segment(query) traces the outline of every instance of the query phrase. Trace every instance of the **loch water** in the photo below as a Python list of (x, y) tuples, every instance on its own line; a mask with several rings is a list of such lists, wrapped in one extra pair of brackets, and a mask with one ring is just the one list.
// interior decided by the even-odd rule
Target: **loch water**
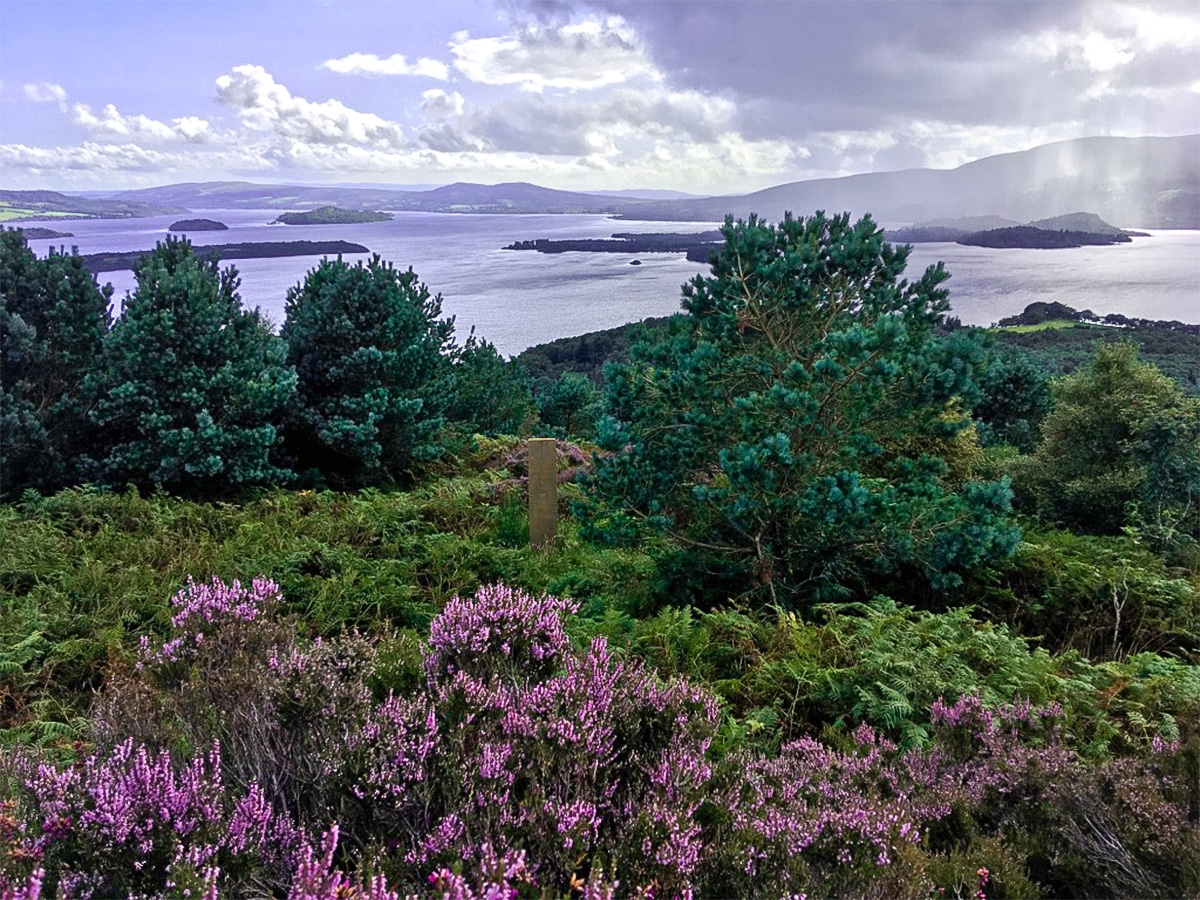
[[(707, 271), (706, 265), (688, 262), (682, 254), (542, 253), (501, 249), (514, 241), (538, 239), (605, 238), (616, 232), (700, 232), (718, 224), (618, 220), (598, 215), (489, 215), (398, 212), (392, 221), (351, 225), (270, 226), (278, 210), (202, 210), (188, 215), (224, 221), (229, 230), (189, 234), (195, 246), (252, 241), (343, 240), (359, 243), (403, 269), (411, 266), (432, 291), (443, 294), (443, 315), (454, 315), (461, 340), (473, 328), (505, 354), (514, 354), (532, 345), (678, 311), (682, 283)], [(989, 249), (946, 243), (914, 245), (907, 274), (914, 279), (926, 266), (943, 260), (952, 277), (949, 282), (951, 313), (967, 324), (989, 325), (1035, 301), (1057, 301), (1101, 314), (1116, 312), (1133, 317), (1200, 322), (1200, 231), (1158, 231), (1127, 244), (1059, 250)], [(30, 247), (43, 256), (51, 246), (77, 246), (81, 253), (151, 249), (180, 215), (139, 219), (103, 220), (61, 220), (31, 223), (74, 233), (72, 238), (31, 240)], [(258, 307), (277, 325), (282, 324), (285, 296), (319, 260), (315, 257), (236, 260), (244, 304)], [(135, 285), (131, 271), (101, 273), (98, 280), (114, 285), (116, 304)], [(345, 256), (351, 263), (366, 256)]]

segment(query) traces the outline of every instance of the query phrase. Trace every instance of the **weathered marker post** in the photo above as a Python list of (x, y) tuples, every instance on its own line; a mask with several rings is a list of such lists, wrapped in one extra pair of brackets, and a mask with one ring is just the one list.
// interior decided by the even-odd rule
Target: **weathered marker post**
[(557, 464), (556, 441), (552, 438), (530, 438), (528, 443), (529, 507), (530, 545), (535, 548), (551, 548), (555, 543), (557, 532)]

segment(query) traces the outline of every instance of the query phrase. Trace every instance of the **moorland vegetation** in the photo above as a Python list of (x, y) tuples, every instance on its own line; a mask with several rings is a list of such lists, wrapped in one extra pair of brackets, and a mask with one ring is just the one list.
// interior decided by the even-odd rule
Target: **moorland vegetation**
[[(171, 238), (141, 260), (119, 316), (78, 256), (36, 257), (16, 230), (0, 237), (0, 889), (4, 896), (581, 897), (1179, 897), (1200, 892), (1200, 406), (1179, 331), (1155, 351), (1175, 366), (1166, 374), (1139, 352), (1150, 324), (1120, 330), (1077, 322), (1019, 337), (954, 327), (941, 266), (904, 278), (908, 249), (889, 245), (872, 220), (820, 215), (726, 223), (710, 274), (685, 285), (682, 316), (507, 361), (481, 338), (458, 343), (436, 293), (389, 262), (322, 260), (288, 295), (281, 333), (240, 304), (236, 271)], [(553, 550), (528, 547), (524, 435), (558, 437), (561, 524)], [(1063, 334), (1073, 354), (1065, 366), (1044, 345)]]

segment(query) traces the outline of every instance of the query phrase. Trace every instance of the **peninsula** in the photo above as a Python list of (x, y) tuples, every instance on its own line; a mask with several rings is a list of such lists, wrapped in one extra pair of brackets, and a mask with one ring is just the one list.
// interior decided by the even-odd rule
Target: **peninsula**
[(73, 233), (69, 232), (61, 232), (47, 227), (22, 227), (21, 229), (27, 239), (52, 239), (74, 237)]
[(332, 206), (325, 206), (308, 212), (291, 212), (282, 214), (269, 224), (302, 225), (317, 225), (370, 223), (393, 220), (391, 213), (372, 211), (347, 210)]
[[(343, 241), (293, 241), (289, 242), (254, 242), (201, 246), (195, 247), (198, 255), (214, 255), (221, 260), (294, 257), (299, 256), (323, 256), (361, 254), (369, 253), (368, 248), (359, 244)], [(151, 250), (98, 253), (81, 256), (86, 267), (92, 273), (132, 269), (135, 263)]]

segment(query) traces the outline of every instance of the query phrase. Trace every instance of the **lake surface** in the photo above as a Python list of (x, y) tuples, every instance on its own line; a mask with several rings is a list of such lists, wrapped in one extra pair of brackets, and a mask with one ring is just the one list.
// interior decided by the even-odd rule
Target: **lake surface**
[[(302, 226), (267, 225), (279, 211), (253, 210), (205, 210), (192, 214), (225, 222), (230, 230), (189, 235), (196, 246), (247, 241), (344, 240), (360, 243), (402, 268), (412, 267), (433, 292), (443, 294), (443, 315), (454, 315), (461, 340), (473, 327), (507, 356), (532, 345), (678, 311), (682, 283), (708, 271), (705, 265), (687, 262), (681, 254), (540, 253), (500, 249), (515, 240), (609, 237), (614, 232), (696, 232), (712, 229), (717, 222), (671, 223), (613, 219), (597, 215), (468, 215), (398, 212), (393, 221), (352, 225)], [(1057, 301), (1101, 314), (1117, 312), (1136, 317), (1200, 322), (1200, 231), (1159, 231), (1124, 245), (1055, 250), (988, 249), (947, 243), (915, 245), (910, 258), (910, 278), (939, 259), (947, 264), (952, 313), (968, 324), (989, 325), (1035, 301)], [(182, 215), (141, 219), (49, 221), (38, 224), (75, 233), (73, 238), (29, 241), (30, 247), (43, 256), (51, 246), (78, 246), (80, 253), (148, 249), (165, 237), (167, 226)], [(319, 261), (315, 256), (236, 261), (244, 304), (258, 307), (277, 325), (282, 323), (285, 295)], [(132, 272), (101, 273), (99, 281), (113, 283), (116, 301), (135, 286)], [(344, 257), (350, 262), (367, 257), (360, 254)]]

